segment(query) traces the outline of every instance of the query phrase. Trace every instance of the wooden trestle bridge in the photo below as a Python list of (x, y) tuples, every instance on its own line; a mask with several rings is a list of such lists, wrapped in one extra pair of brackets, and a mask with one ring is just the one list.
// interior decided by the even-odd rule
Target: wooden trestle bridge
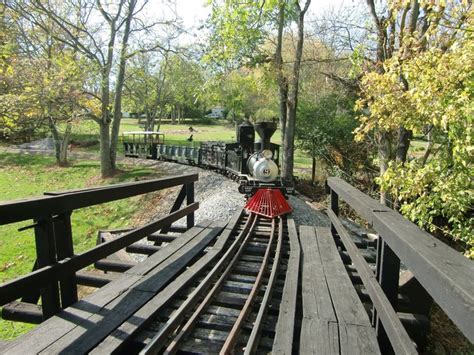
[[(27, 334), (0, 344), (0, 353), (144, 353), (238, 353), (271, 352), (276, 353), (363, 354), (382, 353), (413, 354), (419, 351), (426, 328), (426, 309), (432, 299), (442, 308), (470, 341), (474, 342), (474, 264), (399, 215), (338, 178), (330, 178), (327, 183), (331, 204), (327, 212), (332, 226), (296, 226), (291, 216), (269, 220), (240, 211), (227, 223), (204, 221), (194, 225), (194, 215), (199, 203), (194, 201), (194, 183), (198, 178), (197, 173), (154, 180), (49, 194), (43, 197), (0, 205), (0, 225), (23, 221), (35, 231), (37, 259), (31, 273), (0, 285), (0, 303), (4, 319), (41, 324)], [(78, 209), (173, 187), (182, 186), (170, 214), (135, 229), (101, 232), (99, 245), (81, 254), (75, 254), (72, 241), (71, 214)], [(350, 234), (338, 216), (339, 198), (370, 224), (379, 236), (374, 240)], [(419, 287), (415, 294), (407, 292), (399, 279), (401, 265), (412, 273)], [(123, 250), (144, 254), (147, 258), (139, 263), (113, 258)], [(78, 299), (78, 285), (94, 286), (97, 290), (82, 299)], [(172, 223), (186, 216), (186, 227), (178, 227)], [(91, 272), (90, 265), (107, 273)], [(142, 238), (153, 243), (141, 243)]]

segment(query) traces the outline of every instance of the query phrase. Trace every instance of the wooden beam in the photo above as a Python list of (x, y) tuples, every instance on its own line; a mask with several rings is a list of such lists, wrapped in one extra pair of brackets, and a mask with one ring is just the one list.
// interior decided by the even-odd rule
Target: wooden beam
[(367, 219), (401, 261), (414, 275), (421, 284), (471, 342), (474, 342), (474, 328), (472, 324), (472, 314), (474, 307), (474, 282), (471, 281), (474, 274), (474, 263), (431, 235), (423, 231), (417, 226), (396, 212), (382, 205), (377, 201), (364, 194), (339, 178), (332, 177), (328, 179), (327, 184), (333, 190), (360, 215)]
[(134, 242), (146, 237), (150, 234), (198, 209), (200, 203), (195, 203), (160, 219), (151, 222), (142, 227), (138, 228), (126, 233), (118, 238), (102, 244), (86, 252), (60, 261), (53, 265), (44, 267), (29, 274), (7, 282), (0, 286), (0, 304), (4, 304), (15, 300), (27, 293), (32, 292), (51, 281), (60, 279), (64, 273), (72, 271), (77, 271), (121, 249)]
[(333, 225), (344, 244), (367, 290), (381, 320), (385, 330), (389, 338), (395, 354), (418, 354), (418, 353), (391, 304), (385, 295), (381, 287), (376, 280), (374, 274), (361, 254), (350, 236), (338, 218), (329, 208), (326, 212), (330, 218)]
[(88, 271), (80, 271), (76, 273), (77, 284), (87, 286), (98, 288), (103, 286), (118, 278), (110, 275), (112, 274), (107, 274)]
[(198, 180), (198, 174), (189, 174), (139, 182), (119, 184), (93, 189), (86, 189), (54, 196), (46, 196), (20, 201), (9, 202), (0, 204), (0, 225), (59, 214), (81, 208), (118, 200), (138, 195), (156, 191), (175, 186), (191, 183)]
[(2, 319), (6, 320), (23, 322), (27, 323), (38, 324), (43, 321), (43, 316), (42, 307), (39, 305), (23, 302), (14, 301), (8, 304), (7, 304), (2, 307)]
[(105, 271), (116, 272), (124, 272), (130, 269), (136, 265), (138, 263), (134, 263), (123, 261), (114, 260), (105, 258), (105, 259), (98, 260), (98, 261), (94, 263), (95, 268), (99, 270)]

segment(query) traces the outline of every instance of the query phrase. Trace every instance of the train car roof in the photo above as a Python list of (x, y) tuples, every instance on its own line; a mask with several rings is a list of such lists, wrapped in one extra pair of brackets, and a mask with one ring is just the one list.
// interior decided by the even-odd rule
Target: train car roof
[(160, 131), (154, 132), (156, 131), (132, 131), (128, 132), (124, 132), (121, 134), (163, 134), (165, 133)]

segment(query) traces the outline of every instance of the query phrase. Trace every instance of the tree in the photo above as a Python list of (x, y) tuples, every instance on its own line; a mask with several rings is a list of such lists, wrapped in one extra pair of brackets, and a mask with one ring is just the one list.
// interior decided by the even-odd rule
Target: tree
[(364, 74), (361, 84), (363, 94), (358, 103), (358, 108), (368, 108), (361, 117), (361, 124), (358, 130), (358, 137), (363, 138), (375, 131), (388, 133), (398, 132), (397, 150), (409, 151), (402, 143), (401, 129), (419, 136), (429, 136), (429, 141), (424, 153), (408, 161), (392, 150), (380, 181), (382, 188), (392, 194), (400, 205), (401, 212), (420, 225), (433, 232), (440, 228), (447, 234), (466, 243), (468, 254), (472, 257), (474, 249), (472, 207), (472, 126), (473, 122), (472, 109), (474, 78), (473, 16), (469, 5), (456, 4), (448, 8), (425, 7), (422, 12), (437, 25), (427, 29), (422, 37), (417, 32), (410, 39), (405, 36), (406, 45), (383, 62), (383, 71), (374, 71)]
[(341, 168), (345, 171), (351, 171), (351, 165), (359, 163), (363, 164), (364, 158), (364, 149), (357, 147), (360, 149), (354, 149), (354, 138), (353, 131), (357, 126), (357, 122), (355, 118), (355, 113), (353, 109), (355, 98), (349, 96), (344, 92), (333, 92), (321, 97), (314, 105), (300, 105), (296, 132), (297, 142), (297, 146), (311, 156), (312, 160), (312, 184), (315, 180), (316, 162), (317, 158), (325, 161), (331, 166), (341, 165)]
[[(458, 31), (463, 25), (470, 10), (471, 5), (453, 4), (446, 6), (441, 3), (437, 6), (433, 2), (421, 0), (401, 1), (389, 1), (385, 7), (378, 11), (373, 0), (367, 0), (369, 11), (374, 23), (376, 34), (376, 49), (375, 58), (366, 62), (367, 73), (377, 72), (383, 74), (386, 62), (394, 58), (401, 62), (408, 60), (419, 53), (434, 47), (440, 47), (449, 48)], [(406, 160), (407, 154), (413, 135), (412, 131), (402, 126), (388, 130), (381, 125), (373, 130), (374, 140), (377, 144), (380, 177), (386, 172), (391, 161), (395, 160), (403, 164)], [(396, 87), (408, 91), (411, 85), (402, 71), (395, 75), (399, 83)], [(381, 203), (392, 205), (391, 197), (382, 188), (380, 196)], [(363, 86), (361, 96), (366, 97)]]
[[(210, 22), (212, 31), (211, 45), (208, 56), (214, 60), (226, 62), (225, 71), (234, 66), (239, 66), (245, 63), (250, 64), (271, 61), (273, 65), (274, 73), (278, 87), (280, 127), (282, 134), (282, 179), (292, 182), (293, 177), (294, 138), (299, 88), (299, 78), (304, 39), (304, 17), (312, 0), (305, 0), (303, 7), (298, 0), (291, 1), (279, 0), (277, 1), (259, 1), (247, 3), (236, 1), (227, 1), (223, 3), (216, 1), (212, 2), (213, 9)], [(284, 73), (283, 42), (283, 35), (285, 27), (292, 23), (296, 21), (297, 31), (295, 48), (296, 48), (289, 75)], [(261, 52), (264, 39), (272, 37), (268, 29), (275, 26), (277, 30), (275, 47), (273, 54)]]
[(129, 72), (125, 85), (124, 108), (128, 111), (145, 114), (145, 131), (150, 131), (159, 130), (162, 116), (165, 114), (165, 109), (167, 90), (167, 67), (169, 64), (168, 55), (164, 55), (162, 59), (158, 62), (153, 60), (154, 53), (141, 53), (133, 58), (128, 72)]
[[(121, 0), (105, 5), (99, 0), (70, 0), (61, 2), (50, 0), (40, 1), (14, 0), (9, 6), (22, 17), (47, 33), (49, 29), (48, 25), (51, 20), (59, 29), (58, 33), (53, 34), (55, 40), (60, 42), (84, 56), (90, 61), (90, 71), (98, 73), (98, 81), (96, 87), (89, 93), (100, 102), (100, 115), (90, 110), (90, 117), (98, 123), (100, 132), (100, 146), (101, 172), (103, 177), (111, 176), (115, 169), (117, 143), (121, 117), (122, 96), (127, 60), (139, 53), (163, 48), (156, 41), (140, 44), (139, 36), (146, 32), (150, 32), (156, 25), (163, 22), (146, 23), (138, 16), (144, 9), (148, 1), (128, 0)], [(136, 48), (130, 48), (129, 43), (131, 36), (137, 40)]]

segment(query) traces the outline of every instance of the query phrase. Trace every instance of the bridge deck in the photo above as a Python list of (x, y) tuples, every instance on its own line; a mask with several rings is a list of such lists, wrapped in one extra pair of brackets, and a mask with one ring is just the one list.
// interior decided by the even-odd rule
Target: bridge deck
[[(7, 353), (84, 353), (88, 352), (107, 353), (115, 350), (161, 308), (177, 297), (182, 289), (189, 286), (209, 264), (221, 258), (231, 238), (232, 231), (239, 222), (239, 216), (235, 215), (227, 226), (217, 223), (203, 222), (189, 230), (139, 264), (125, 272), (120, 277), (44, 322), (31, 332), (6, 345), (1, 351)], [(287, 219), (288, 231), (285, 237), (285, 272), (278, 312), (269, 315), (269, 319), (275, 320), (272, 350), (276, 353), (290, 353), (296, 349), (303, 353), (321, 353), (328, 354), (357, 353), (370, 354), (379, 352), (375, 331), (347, 273), (329, 228), (302, 226), (298, 236), (293, 220)], [(297, 296), (301, 292), (301, 305)], [(234, 282), (235, 287), (244, 283)], [(246, 260), (253, 260), (250, 254)], [(204, 341), (202, 349), (207, 349)], [(220, 316), (218, 311), (214, 319)]]

